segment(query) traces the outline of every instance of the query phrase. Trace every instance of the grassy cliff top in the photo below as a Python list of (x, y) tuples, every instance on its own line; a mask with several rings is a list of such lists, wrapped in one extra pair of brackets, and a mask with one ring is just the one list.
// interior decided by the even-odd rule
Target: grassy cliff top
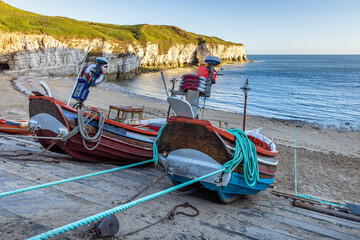
[(11, 32), (20, 32), (28, 34), (39, 34), (50, 35), (62, 41), (74, 39), (84, 39), (101, 38), (107, 40), (112, 40), (116, 42), (137, 42), (141, 44), (148, 42), (157, 43), (164, 48), (168, 48), (174, 43), (197, 43), (201, 42), (230, 45), (235, 43), (225, 41), (216, 37), (212, 37), (191, 33), (174, 26), (156, 25), (141, 24), (139, 25), (120, 25), (96, 23), (92, 22), (80, 21), (64, 17), (56, 17), (40, 15), (15, 8), (7, 4), (0, 0), (0, 31)]

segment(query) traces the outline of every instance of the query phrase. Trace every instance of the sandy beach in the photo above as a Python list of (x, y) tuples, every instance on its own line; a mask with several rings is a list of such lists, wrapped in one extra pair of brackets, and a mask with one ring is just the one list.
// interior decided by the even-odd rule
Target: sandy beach
[[(296, 154), (297, 168), (298, 193), (308, 195), (324, 199), (342, 202), (346, 201), (359, 203), (360, 197), (359, 187), (360, 183), (359, 173), (360, 167), (360, 132), (339, 132), (331, 130), (318, 128), (302, 122), (299, 124)], [(74, 79), (52, 79), (21, 77), (13, 75), (0, 75), (0, 102), (0, 117), (4, 117), (10, 120), (23, 120), (28, 119), (28, 96), (26, 90), (38, 90), (42, 91), (37, 82), (41, 80), (45, 81), (52, 91), (54, 98), (66, 102), (72, 89)], [(263, 128), (266, 136), (273, 139), (279, 152), (279, 161), (278, 172), (273, 185), (279, 191), (290, 193), (294, 193), (294, 151), (296, 131), (296, 122), (277, 120), (251, 116), (247, 116), (246, 129)], [(169, 106), (165, 103), (152, 101), (135, 97), (129, 94), (124, 94), (99, 87), (92, 88), (86, 105), (98, 108), (106, 115), (109, 105), (131, 105), (135, 107), (144, 107), (145, 117), (165, 117)], [(229, 214), (237, 212), (236, 207), (245, 208), (255, 204), (259, 204), (263, 201), (278, 199), (286, 205), (290, 205), (287, 200), (272, 197), (269, 190), (258, 195), (247, 197), (246, 201), (239, 201), (225, 208), (219, 213), (214, 213), (217, 204), (209, 204), (208, 212), (203, 205), (199, 212), (207, 212), (198, 220), (191, 220), (186, 223), (186, 227), (181, 229), (191, 229), (192, 221), (198, 222), (204, 219), (224, 214), (225, 222), (232, 218)], [(204, 119), (208, 119), (217, 126), (221, 120), (223, 127), (225, 122), (232, 128), (242, 128), (243, 118), (241, 114), (211, 110), (205, 110)], [(24, 173), (24, 167), (16, 161), (12, 162), (7, 159), (2, 168), (34, 180), (38, 178), (43, 182), (53, 181), (55, 177), (42, 173), (40, 168), (36, 170), (36, 164), (30, 167), (31, 171)], [(167, 239), (218, 239), (209, 237), (217, 229), (207, 232), (210, 226), (205, 226), (197, 234), (195, 230), (187, 230), (186, 237), (182, 238), (171, 235)], [(135, 221), (137, 215), (143, 221), (140, 226), (154, 221), (147, 214), (142, 218), (142, 209), (136, 210), (136, 208), (125, 213), (130, 219)], [(147, 236), (157, 236), (162, 239), (161, 231), (167, 231), (165, 226), (154, 229), (150, 228), (147, 233), (136, 235), (133, 239), (143, 239)], [(181, 203), (184, 197), (176, 193), (161, 200), (162, 205)], [(95, 169), (106, 168), (105, 164), (93, 165), (74, 162), (79, 169), (77, 173), (85, 172), (91, 168)], [(152, 212), (158, 210), (159, 215), (163, 215), (164, 209), (158, 209), (158, 204), (152, 202), (147, 208), (152, 208)], [(67, 223), (75, 217), (66, 215), (61, 221), (61, 225)], [(154, 176), (160, 174), (151, 168), (150, 172), (153, 177), (149, 177), (144, 182), (150, 181)], [(154, 191), (170, 185), (168, 181), (162, 180), (166, 182), (156, 187)], [(64, 162), (59, 164), (67, 165), (71, 164), (71, 159), (64, 157)], [(101, 201), (109, 201), (116, 205), (116, 199), (107, 199), (102, 196)], [(91, 209), (91, 214), (100, 211), (100, 207)], [(121, 220), (122, 226), (127, 226), (128, 222)], [(179, 228), (176, 222), (172, 222), (173, 228)], [(201, 201), (196, 199), (197, 206), (201, 206)], [(139, 172), (146, 172), (146, 168), (140, 168)], [(233, 236), (229, 235), (213, 235), (220, 237)], [(125, 193), (132, 192), (125, 189)], [(125, 194), (122, 189), (120, 194)], [(58, 222), (55, 226), (60, 226)]]

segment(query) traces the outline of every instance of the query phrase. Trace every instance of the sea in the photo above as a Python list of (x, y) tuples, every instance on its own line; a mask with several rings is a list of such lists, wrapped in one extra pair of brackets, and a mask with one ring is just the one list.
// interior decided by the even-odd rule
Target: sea
[[(223, 75), (217, 77), (216, 84), (212, 86), (211, 97), (206, 100), (206, 108), (238, 113), (243, 113), (245, 95), (241, 89), (247, 79), (251, 89), (247, 95), (247, 114), (252, 115), (291, 121), (303, 121), (324, 128), (343, 131), (360, 131), (360, 55), (248, 55), (248, 59), (255, 62), (243, 64), (223, 64)], [(139, 97), (151, 99), (157, 101), (165, 101), (166, 95), (160, 72), (142, 74), (134, 79), (108, 82), (107, 86)], [(168, 69), (164, 72), (168, 88), (172, 88), (171, 78), (179, 79), (184, 74), (197, 72), (195, 68)], [(179, 82), (174, 86), (177, 90)]]

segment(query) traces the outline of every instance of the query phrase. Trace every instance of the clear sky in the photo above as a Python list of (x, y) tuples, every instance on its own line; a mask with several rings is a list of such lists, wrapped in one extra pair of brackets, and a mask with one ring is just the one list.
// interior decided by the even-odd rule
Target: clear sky
[(216, 36), (225, 40), (245, 44), (248, 54), (360, 54), (360, 0), (223, 0), (219, 1), (209, 0), (123, 0), (2, 0), (15, 7), (40, 14), (52, 16), (64, 16), (79, 20), (126, 25), (141, 24), (174, 25), (191, 32), (212, 36)]

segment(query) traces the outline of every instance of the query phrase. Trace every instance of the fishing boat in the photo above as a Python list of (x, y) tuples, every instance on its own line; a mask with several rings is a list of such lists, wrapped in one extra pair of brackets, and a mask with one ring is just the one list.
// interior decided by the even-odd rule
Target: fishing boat
[[(46, 148), (53, 144), (51, 151), (61, 153), (65, 153), (81, 160), (122, 164), (138, 162), (153, 158), (153, 142), (157, 135), (156, 129), (150, 124), (148, 125), (134, 126), (106, 118), (101, 121), (101, 117), (96, 109), (91, 109), (82, 111), (68, 106), (64, 103), (48, 96), (41, 96), (31, 95), (29, 99), (30, 126), (38, 137), (48, 137), (50, 139), (40, 138), (38, 140), (43, 147)], [(80, 131), (86, 131), (91, 138), (98, 134), (97, 140), (92, 142), (85, 139), (82, 132), (73, 131), (76, 127), (85, 128)], [(50, 138), (64, 138), (55, 142)], [(78, 126), (80, 121), (82, 121), (82, 125)], [(83, 126), (84, 122), (86, 126)]]
[[(245, 133), (240, 130), (229, 129), (228, 131), (217, 127), (207, 120), (200, 120), (197, 113), (200, 97), (210, 97), (211, 87), (214, 82), (214, 66), (220, 64), (220, 59), (213, 57), (208, 57), (204, 59), (208, 64), (208, 73), (205, 77), (207, 80), (204, 87), (200, 89), (195, 89), (193, 85), (187, 89), (180, 84), (179, 90), (175, 91), (173, 95), (167, 99), (175, 115), (169, 118), (167, 124), (162, 128), (156, 143), (159, 156), (159, 160), (162, 165), (169, 170), (169, 177), (175, 185), (197, 178), (218, 170), (223, 169), (224, 171), (200, 181), (200, 184), (206, 188), (217, 192), (221, 201), (226, 203), (234, 200), (243, 194), (255, 194), (262, 190), (266, 190), (274, 181), (277, 169), (278, 162), (276, 158), (278, 152), (274, 143), (269, 139), (259, 133), (259, 131), (249, 131)], [(244, 144), (239, 146), (239, 141), (245, 136), (245, 142), (249, 147), (249, 153), (252, 157), (251, 162), (241, 161), (234, 165), (234, 159), (239, 160), (246, 146)], [(234, 168), (229, 171), (225, 171), (229, 165)], [(174, 96), (175, 94), (186, 97), (184, 99), (178, 96)], [(195, 81), (202, 76), (194, 77)]]
[[(98, 109), (92, 108), (86, 108), (85, 103), (90, 92), (90, 88), (96, 85), (104, 79), (103, 68), (108, 62), (107, 58), (99, 57), (95, 59), (96, 63), (85, 67), (86, 53), (70, 97), (67, 104), (52, 97), (51, 91), (45, 82), (39, 82), (45, 91), (45, 95), (34, 90), (29, 98), (30, 129), (39, 137), (38, 140), (43, 147), (55, 152), (67, 154), (81, 160), (112, 163), (119, 164), (126, 164), (148, 160), (153, 157), (153, 142), (157, 135), (158, 125), (163, 123), (149, 121), (145, 124), (136, 124), (136, 121), (143, 121), (142, 117), (143, 109), (129, 106), (110, 106), (107, 119)], [(117, 111), (116, 117), (111, 120), (110, 115), (113, 110)], [(72, 107), (69, 106), (71, 99), (76, 99), (76, 104)]]
[(7, 133), (7, 134), (26, 135), (30, 135), (30, 134), (27, 130), (29, 121), (16, 121), (6, 120), (5, 118), (1, 118), (3, 119), (0, 119), (0, 132)]

